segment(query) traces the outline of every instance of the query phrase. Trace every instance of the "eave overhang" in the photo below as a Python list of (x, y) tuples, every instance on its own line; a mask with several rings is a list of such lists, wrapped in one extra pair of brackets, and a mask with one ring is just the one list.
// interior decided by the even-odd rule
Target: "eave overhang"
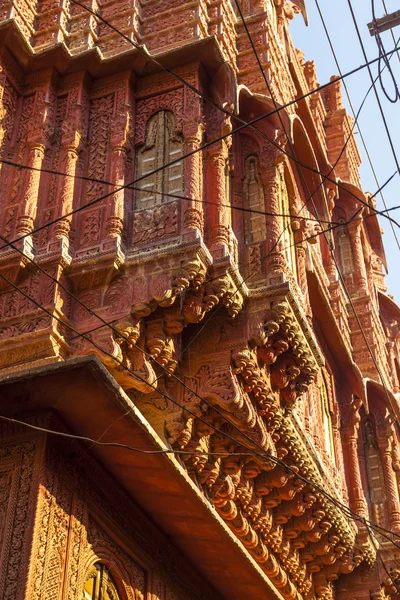
[(97, 46), (77, 53), (72, 53), (64, 42), (60, 42), (36, 51), (26, 40), (14, 20), (10, 19), (0, 23), (0, 34), (2, 45), (10, 49), (24, 72), (31, 72), (46, 68), (51, 64), (61, 74), (76, 72), (84, 70), (94, 77), (102, 77), (126, 70), (132, 70), (135, 74), (142, 76), (161, 71), (165, 67), (170, 69), (195, 62), (202, 63), (207, 71), (211, 73), (217, 73), (222, 67), (228, 71), (230, 78), (234, 78), (232, 69), (223, 56), (219, 45), (215, 36), (211, 36), (179, 45), (178, 47), (150, 54), (145, 45), (137, 44), (139, 48), (135, 46), (111, 55), (104, 55)]
[[(291, 123), (289, 115), (286, 109), (280, 104), (273, 100), (270, 96), (263, 94), (251, 92), (247, 86), (243, 85), (239, 85), (237, 89), (238, 104), (240, 114), (251, 120), (265, 115), (265, 119), (267, 119), (277, 128), (282, 128), (282, 121), (286, 131), (291, 134)], [(257, 123), (253, 126), (257, 129)], [(292, 137), (290, 141), (292, 142)]]
[(367, 395), (367, 399), (374, 393), (379, 399), (382, 404), (387, 406), (388, 411), (394, 413), (393, 415), (398, 422), (400, 422), (400, 411), (399, 394), (395, 394), (381, 383), (375, 380), (369, 378), (365, 378), (365, 384)]
[(378, 290), (378, 299), (381, 311), (386, 315), (390, 315), (394, 319), (398, 320), (400, 323), (400, 306), (396, 303), (395, 299), (384, 293), (380, 290)]
[[(94, 445), (90, 451), (173, 542), (223, 597), (240, 600), (247, 597), (283, 600), (259, 566), (227, 527), (222, 519), (189, 477), (174, 455), (158, 454), (145, 454), (118, 447)], [(109, 431), (102, 441), (112, 441), (151, 451), (167, 450), (166, 446), (107, 370), (96, 357), (86, 356), (7, 375), (0, 378), (0, 414), (15, 418), (34, 411), (53, 410), (74, 434), (99, 439), (111, 424)]]

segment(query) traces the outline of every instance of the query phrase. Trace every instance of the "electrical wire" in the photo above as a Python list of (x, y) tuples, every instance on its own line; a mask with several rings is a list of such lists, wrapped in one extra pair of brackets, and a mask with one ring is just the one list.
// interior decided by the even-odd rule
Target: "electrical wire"
[[(162, 196), (169, 198), (204, 204), (216, 206), (220, 206), (243, 212), (258, 214), (268, 216), (278, 216), (291, 219), (294, 215), (282, 213), (274, 213), (228, 204), (222, 204), (197, 198), (193, 198), (178, 194), (156, 190), (151, 190), (155, 195)], [(0, 163), (17, 168), (42, 173), (98, 183), (115, 187), (115, 183), (99, 179), (86, 176), (70, 174), (63, 172), (46, 168), (35, 167), (0, 158)], [(131, 185), (128, 189), (141, 193), (147, 192), (142, 188)], [(308, 221), (318, 222), (317, 218), (299, 216), (298, 218)], [(325, 220), (327, 221), (321, 221), (327, 224), (334, 222)]]
[[(299, 476), (297, 472), (295, 472), (296, 476)], [(100, 351), (104, 353), (104, 352), (101, 348)], [(115, 359), (115, 358), (111, 356), (111, 359), (112, 357), (114, 361)], [(146, 177), (150, 176), (147, 173)], [(115, 189), (112, 193), (113, 194), (115, 193)], [(66, 215), (64, 215), (63, 217), (64, 219)], [(287, 464), (286, 466), (284, 462), (283, 464), (287, 467)], [(13, 285), (11, 281), (10, 283), (12, 285)], [(16, 285), (17, 289), (19, 289), (18, 286), (17, 287)], [(52, 315), (53, 317), (54, 319), (54, 315)], [(169, 400), (171, 400), (170, 397)], [(159, 390), (158, 391), (160, 394)], [(2, 277), (4, 277), (3, 275)], [(93, 343), (92, 341), (91, 343)], [(215, 408), (214, 406), (213, 408)], [(235, 442), (236, 444), (236, 441)]]
[[(260, 448), (262, 453), (253, 450), (254, 454), (260, 457), (283, 467), (295, 476), (318, 491), (325, 497), (334, 502), (336, 506), (342, 510), (350, 511), (350, 509), (341, 503), (316, 484), (308, 480), (288, 465), (267, 451), (259, 444), (244, 432), (242, 432), (234, 423), (228, 423), (239, 432), (240, 437), (248, 439), (252, 447), (256, 446)], [(130, 373), (150, 387), (154, 387), (138, 375), (132, 371), (121, 361), (100, 347), (92, 340), (69, 325), (43, 306), (18, 286), (10, 280), (5, 275), (0, 273), (0, 278), (2, 279), (40, 309), (53, 318), (76, 333), (80, 337), (86, 340), (103, 354), (107, 356), (120, 365), (120, 367)], [(227, 432), (220, 430), (211, 423), (201, 418), (200, 416), (178, 402), (160, 390), (155, 388), (156, 392), (167, 400), (178, 406), (179, 408), (210, 427), (216, 432), (233, 441), (235, 445), (241, 442), (236, 439)], [(227, 417), (213, 405), (199, 395), (182, 381), (178, 379), (184, 387), (189, 389), (190, 393), (197, 397), (224, 418)], [(360, 521), (365, 520), (356, 513), (352, 513), (354, 519)], [(143, 349), (136, 347), (143, 353)], [(370, 525), (375, 527), (375, 524)]]
[[(309, 96), (324, 89), (333, 83), (331, 81), (298, 97), (281, 107), (279, 107), (248, 122), (243, 121), (236, 115), (227, 111), (187, 82), (185, 82), (193, 91), (216, 105), (216, 107), (224, 113), (237, 120), (242, 121), (242, 125), (213, 140), (207, 142), (198, 148), (191, 151), (183, 156), (176, 159), (136, 179), (132, 182), (121, 186), (65, 214), (60, 216), (41, 226), (31, 231), (12, 240), (12, 244), (18, 242), (37, 233), (45, 228), (65, 219), (125, 189), (127, 189), (136, 183), (157, 173), (215, 144), (248, 127), (252, 127), (257, 123), (271, 116)], [(296, 161), (304, 167), (323, 177), (322, 173), (290, 155), (273, 140), (256, 130), (257, 134), (265, 138), (281, 152)], [(340, 80), (357, 72), (368, 65), (378, 61), (379, 57), (366, 64), (360, 66), (337, 78), (336, 81)], [(327, 177), (326, 179), (341, 189), (343, 185), (337, 181)], [(73, 1), (92, 13), (93, 11), (76, 0)], [(348, 189), (348, 193), (356, 198), (360, 203), (364, 202)], [(387, 53), (387, 56), (391, 55), (397, 50), (395, 49)], [(182, 84), (185, 80), (177, 75)], [(118, 31), (115, 27), (109, 24), (117, 33)], [(107, 25), (109, 23), (102, 18)], [(1, 246), (0, 250), (4, 248), (6, 246)], [(158, 65), (163, 69), (163, 65)], [(171, 70), (171, 75), (175, 75)], [(377, 210), (376, 214), (381, 214)], [(399, 223), (394, 223), (399, 227)], [(125, 35), (120, 32), (123, 37)]]
[[(244, 453), (246, 452), (203, 452), (185, 451), (172, 449), (158, 450), (147, 450), (116, 442), (103, 442), (88, 437), (55, 430), (35, 425), (29, 422), (5, 416), (0, 414), (0, 420), (22, 426), (45, 433), (79, 441), (88, 442), (92, 444), (88, 449), (95, 445), (106, 447), (113, 447), (120, 448), (139, 453), (149, 455), (175, 454), (178, 455), (203, 456), (217, 456), (220, 458), (228, 458), (234, 456), (249, 458), (253, 458), (259, 454), (255, 452)], [(367, 526), (377, 530), (376, 532), (393, 543), (396, 547), (400, 548), (396, 543), (385, 535), (385, 533), (396, 537), (400, 537), (398, 534), (366, 519), (352, 512), (350, 508), (345, 505), (340, 506), (332, 495), (329, 499), (336, 507), (341, 509), (346, 516), (351, 519), (361, 521)], [(283, 466), (292, 472), (295, 477), (301, 478), (297, 472), (284, 462), (277, 459), (276, 464)], [(305, 480), (306, 484), (313, 488), (316, 488), (315, 484), (309, 480)], [(273, 456), (267, 458), (273, 462)], [(321, 491), (317, 487), (317, 492)]]
[[(75, 1), (77, 0), (73, 0), (75, 3), (80, 5), (84, 7), (84, 8), (88, 8), (83, 6), (85, 5), (82, 5), (78, 2)], [(112, 192), (115, 193), (115, 190)], [(148, 173), (146, 176), (148, 177)], [(65, 214), (64, 217), (65, 219)], [(91, 12), (90, 10), (89, 12)]]
[[(396, 152), (389, 128), (379, 95), (377, 91), (375, 84), (374, 86), (374, 91), (379, 108), (386, 132), (392, 152), (395, 162), (397, 169), (400, 174), (400, 164)], [(349, 8), (357, 35), (362, 51), (365, 60), (368, 60), (365, 48), (358, 25), (353, 8), (351, 0), (347, 0)], [(370, 65), (367, 66), (371, 82), (373, 81), (373, 77)], [(381, 61), (385, 53), (380, 53), (379, 57)]]
[[(379, 56), (381, 59), (378, 63), (378, 74), (381, 87), (384, 94), (389, 101), (394, 104), (400, 99), (400, 92), (392, 69), (389, 60), (385, 55), (385, 48), (380, 34), (376, 24), (375, 0), (371, 0), (371, 5), (373, 21), (375, 40), (377, 44), (379, 52)], [(394, 91), (394, 97), (391, 97), (387, 91), (383, 81), (382, 74), (381, 61), (383, 61), (388, 70), (393, 83)]]
[(88, 437), (55, 430), (34, 425), (34, 424), (5, 416), (0, 414), (0, 419), (4, 421), (24, 426), (42, 432), (67, 438), (91, 443), (97, 446), (112, 447), (125, 449), (139, 453), (149, 455), (171, 454), (197, 456), (214, 456), (226, 458), (233, 456), (248, 457), (254, 457), (254, 453), (228, 452), (195, 452), (171, 449), (157, 450), (148, 450), (131, 446), (126, 444), (115, 442), (102, 442), (98, 439), (93, 439)]
[[(346, 141), (346, 143), (338, 157), (337, 162), (336, 160), (335, 167), (340, 157), (343, 152), (345, 147), (349, 140), (352, 133), (351, 131)], [(360, 107), (358, 114), (359, 114), (362, 108), (365, 101), (370, 90), (369, 89)], [(13, 242), (11, 242), (7, 241), (6, 243), (2, 248), (6, 247), (8, 245), (12, 245), (10, 246), (14, 247)], [(74, 297), (79, 303), (79, 300), (74, 296)], [(62, 173), (58, 172), (56, 173), (62, 175)], [(186, 199), (186, 197), (182, 196), (180, 197)], [(47, 226), (51, 224), (49, 223), (45, 225)], [(68, 291), (64, 286), (64, 288), (68, 293)], [(355, 122), (354, 121), (353, 127), (355, 126)], [(46, 275), (46, 271), (43, 270), (43, 271)], [(19, 165), (22, 167), (24, 167), (24, 165)], [(319, 220), (320, 223), (323, 223), (321, 222), (323, 221)], [(313, 195), (310, 195), (310, 199), (312, 196)], [(315, 192), (317, 190), (314, 190), (314, 194)], [(64, 219), (65, 217), (67, 215), (64, 215)], [(331, 171), (332, 172), (333, 168)], [(51, 170), (46, 170), (49, 171)], [(88, 178), (83, 178), (86, 179)], [(194, 341), (193, 339), (192, 342)], [(14, 166), (16, 166), (15, 164)], [(35, 168), (34, 170), (36, 170)], [(97, 181), (99, 181), (98, 179)], [(260, 212), (262, 212), (261, 210)], [(270, 212), (269, 214), (271, 214)], [(33, 233), (32, 231), (31, 233)], [(10, 164), (10, 161), (9, 162)], [(308, 203), (308, 200), (307, 201)], [(303, 206), (304, 208), (304, 205)]]
[[(334, 58), (339, 73), (341, 76), (342, 72), (333, 44), (333, 43), (320, 7), (319, 0), (315, 0), (317, 9)], [(358, 122), (357, 126), (360, 137), (377, 186), (380, 186), (378, 179), (365, 139), (361, 130), (360, 123)], [(350, 95), (346, 81), (343, 79), (343, 84), (346, 94), (354, 119), (356, 119), (356, 114)], [(398, 248), (400, 251), (400, 243), (396, 231), (392, 222), (390, 222), (391, 228)], [(385, 198), (381, 191), (380, 195), (383, 204), (386, 210), (388, 207)], [(393, 40), (395, 44), (395, 47), (398, 47), (400, 42), (400, 38), (396, 41), (392, 31)], [(400, 61), (400, 55), (398, 51), (398, 56)], [(378, 80), (375, 77), (375, 82)]]
[[(387, 398), (395, 416), (391, 399), (378, 365), (368, 341), (350, 295), (347, 289), (346, 285), (335, 256), (332, 244), (325, 234), (324, 235), (325, 239), (331, 254), (333, 262), (338, 273), (340, 281), (352, 308), (355, 317), (378, 374), (385, 389)], [(276, 106), (276, 102), (272, 96), (270, 84), (266, 76), (249, 30), (238, 0), (234, 0), (252, 48), (269, 93)], [(295, 154), (290, 138), (285, 128), (281, 115), (279, 114), (278, 116), (293, 154)], [(311, 198), (307, 182), (301, 169), (298, 169), (302, 178), (304, 187)], [(318, 217), (318, 212), (313, 199), (312, 201), (316, 215)], [(371, 77), (373, 87), (376, 93), (375, 83)], [(399, 166), (396, 170), (400, 173)]]
[[(386, 15), (388, 15), (388, 11), (386, 5), (385, 0), (382, 0), (382, 4)], [(393, 42), (396, 43), (395, 41), (395, 37), (392, 28), (390, 31)], [(400, 54), (398, 50), (397, 54), (399, 62), (400, 62)]]
[[(359, 328), (373, 362), (375, 369), (378, 374), (385, 392), (388, 401), (396, 421), (400, 424), (397, 418), (395, 408), (378, 364), (361, 323), (359, 316), (356, 311), (355, 307), (344, 280), (344, 278), (339, 268), (332, 248), (330, 244), (328, 244), (330, 251), (341, 281), (344, 290), (348, 299)], [(400, 174), (400, 167), (386, 120), (373, 78), (370, 66), (368, 69), (378, 103), (388, 136), (389, 141), (392, 149), (398, 173)], [(365, 48), (361, 36), (355, 16), (351, 1), (352, 0), (347, 0), (361, 47), (365, 58), (367, 59)]]
[[(378, 364), (361, 323), (359, 316), (355, 308), (354, 303), (348, 290), (343, 276), (340, 270), (334, 251), (332, 243), (324, 232), (324, 236), (332, 258), (334, 265), (355, 317), (363, 338), (385, 391), (387, 399), (397, 421), (397, 418), (393, 403)], [(271, 96), (271, 88), (263, 68), (243, 14), (238, 0), (234, 0), (243, 23), (248, 37), (260, 69), (269, 92)], [(290, 138), (287, 132), (281, 115), (279, 115), (282, 127), (286, 135), (293, 154), (295, 154)], [(307, 182), (301, 169), (299, 171), (308, 194), (311, 198)], [(358, 32), (358, 28), (351, 5), (351, 0), (348, 0), (357, 30)], [(371, 77), (372, 87), (377, 95), (375, 84), (369, 67)], [(318, 218), (318, 212), (313, 199), (312, 200), (316, 215)], [(400, 169), (398, 163), (396, 163), (398, 173), (400, 174)], [(360, 36), (360, 42), (364, 51), (365, 51)], [(275, 106), (277, 102), (272, 98)], [(368, 58), (365, 53), (365, 60)]]

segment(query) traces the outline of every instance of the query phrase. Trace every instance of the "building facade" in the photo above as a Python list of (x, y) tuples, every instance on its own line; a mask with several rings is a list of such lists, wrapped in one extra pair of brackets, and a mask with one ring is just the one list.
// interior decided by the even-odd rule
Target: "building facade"
[(289, 31), (292, 18), (308, 18), (302, 0), (95, 0), (0, 0), (0, 597), (5, 600), (210, 600), (214, 599), (375, 600), (397, 595), (400, 531), (399, 308), (384, 286), (385, 256), (374, 196), (361, 190), (353, 122), (343, 107), (339, 80), (318, 91), (315, 65), (294, 48)]

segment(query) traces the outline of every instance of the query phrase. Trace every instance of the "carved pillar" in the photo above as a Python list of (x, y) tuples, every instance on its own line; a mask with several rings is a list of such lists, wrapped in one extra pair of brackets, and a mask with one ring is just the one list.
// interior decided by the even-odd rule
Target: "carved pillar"
[(228, 149), (226, 143), (223, 141), (210, 147), (208, 155), (208, 196), (209, 200), (217, 205), (210, 205), (209, 213), (211, 217), (210, 228), (210, 251), (214, 258), (220, 258), (229, 254), (229, 227), (230, 219), (228, 210), (226, 206), (228, 200), (226, 197), (226, 163), (228, 155)]
[(394, 341), (390, 340), (391, 341), (387, 341), (386, 346), (389, 360), (390, 372), (393, 388), (394, 393), (399, 393), (399, 380), (397, 375), (397, 371), (395, 359), (396, 351), (396, 346)]
[[(5, 106), (4, 108), (3, 98), (6, 81), (6, 74), (1, 66), (0, 68), (0, 148), (2, 148), (4, 137), (6, 133), (3, 123), (3, 121), (7, 113)], [(1, 163), (0, 168), (1, 170)]]
[(342, 421), (343, 443), (347, 457), (348, 463), (349, 487), (349, 497), (352, 510), (361, 516), (366, 517), (368, 516), (367, 506), (363, 490), (358, 454), (358, 432), (360, 420), (359, 410), (362, 404), (361, 399), (354, 398), (349, 406), (346, 407), (342, 416)]
[(390, 529), (398, 531), (400, 530), (400, 514), (399, 497), (396, 476), (393, 466), (392, 448), (394, 431), (392, 424), (387, 417), (383, 427), (378, 429), (381, 433), (378, 437), (378, 445), (380, 450), (387, 497), (387, 512), (390, 525)]
[[(107, 207), (106, 234), (108, 238), (114, 238), (119, 246), (121, 241), (124, 219), (124, 189), (118, 191), (108, 198)], [(125, 181), (126, 149), (123, 145), (117, 145), (112, 149), (111, 164), (111, 176), (116, 188), (117, 189), (124, 185)]]
[(348, 224), (348, 229), (350, 237), (352, 249), (354, 265), (354, 281), (355, 291), (359, 292), (361, 296), (367, 294), (367, 276), (361, 238), (361, 219)]
[(312, 322), (312, 313), (309, 296), (307, 277), (307, 271), (306, 267), (307, 257), (307, 242), (304, 241), (304, 233), (299, 231), (296, 237), (296, 241), (299, 241), (298, 238), (303, 239), (302, 243), (298, 243), (296, 246), (297, 270), (298, 276), (298, 283), (304, 297), (304, 307), (307, 318), (311, 325)]
[[(185, 196), (191, 200), (183, 200), (183, 233), (185, 240), (198, 236), (198, 232), (203, 236), (204, 228), (204, 219), (201, 198), (202, 191), (201, 188), (201, 167), (202, 163), (201, 158), (201, 153), (197, 152), (185, 159)], [(192, 152), (198, 149), (201, 143), (201, 136), (202, 130), (196, 124), (196, 132), (190, 127), (190, 133), (184, 130), (185, 140), (185, 154)]]
[(22, 200), (20, 213), (18, 219), (16, 231), (16, 237), (27, 235), (31, 232), (34, 226), (38, 206), (38, 196), (40, 180), (40, 171), (43, 162), (45, 150), (45, 145), (37, 141), (28, 143), (30, 148), (28, 164), (33, 169), (27, 171), (27, 175), (26, 184), (24, 192), (24, 197)]
[(126, 164), (127, 154), (130, 148), (129, 141), (130, 113), (130, 106), (126, 92), (125, 87), (117, 93), (119, 108), (116, 116), (111, 139), (111, 155), (110, 166), (111, 180), (115, 187), (116, 192), (107, 198), (106, 221), (106, 236), (102, 246), (104, 250), (118, 254), (121, 252), (121, 245), (124, 222), (125, 204), (125, 189), (119, 190), (125, 183), (126, 173)]
[(267, 235), (266, 252), (269, 256), (267, 263), (267, 269), (268, 275), (273, 277), (274, 281), (282, 277), (286, 264), (284, 256), (281, 250), (282, 246), (282, 225), (280, 216), (273, 216), (281, 213), (280, 204), (280, 185), (281, 169), (283, 169), (283, 164), (277, 166), (274, 164), (263, 169), (263, 176), (266, 192), (266, 208), (272, 215), (268, 217), (267, 224)]
[[(69, 177), (62, 178), (60, 198), (59, 216), (68, 215), (73, 208), (73, 199), (75, 183), (76, 166), (78, 158), (78, 150), (80, 138), (77, 134), (74, 138), (68, 137), (63, 139), (64, 164), (64, 168)], [(56, 223), (54, 233), (54, 237), (61, 242), (62, 248), (65, 244), (68, 250), (71, 216), (68, 216)]]

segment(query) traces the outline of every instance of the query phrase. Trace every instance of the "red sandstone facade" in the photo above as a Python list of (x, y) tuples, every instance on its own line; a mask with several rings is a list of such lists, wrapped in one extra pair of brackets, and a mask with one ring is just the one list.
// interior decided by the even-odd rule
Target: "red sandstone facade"
[[(315, 66), (293, 48), (288, 23), (299, 12), (306, 18), (304, 3), (281, 0), (241, 0), (241, 6), (271, 88), (268, 92), (242, 22), (230, 0), (114, 0), (86, 3), (129, 39), (81, 7), (65, 0), (0, 0), (0, 143), (3, 162), (0, 166), (0, 414), (43, 429), (0, 420), (0, 597), (5, 600), (174, 600), (203, 599), (366, 600), (396, 596), (396, 546), (370, 533), (363, 517), (400, 535), (399, 357), (398, 334), (400, 311), (384, 285), (385, 256), (373, 198), (361, 190), (358, 170), (360, 159), (337, 82), (317, 93), (182, 160), (182, 156), (317, 87)], [(171, 448), (188, 454), (142, 454), (120, 447), (102, 446), (44, 432), (48, 429), (157, 452)], [(350, 520), (317, 487), (351, 508), (362, 520)], [(330, 220), (339, 225), (324, 235), (320, 231)], [(128, 40), (144, 46), (158, 64)], [(292, 472), (268, 458), (283, 460)], [(308, 169), (287, 157), (293, 153)], [(137, 179), (134, 189), (121, 187)]]

